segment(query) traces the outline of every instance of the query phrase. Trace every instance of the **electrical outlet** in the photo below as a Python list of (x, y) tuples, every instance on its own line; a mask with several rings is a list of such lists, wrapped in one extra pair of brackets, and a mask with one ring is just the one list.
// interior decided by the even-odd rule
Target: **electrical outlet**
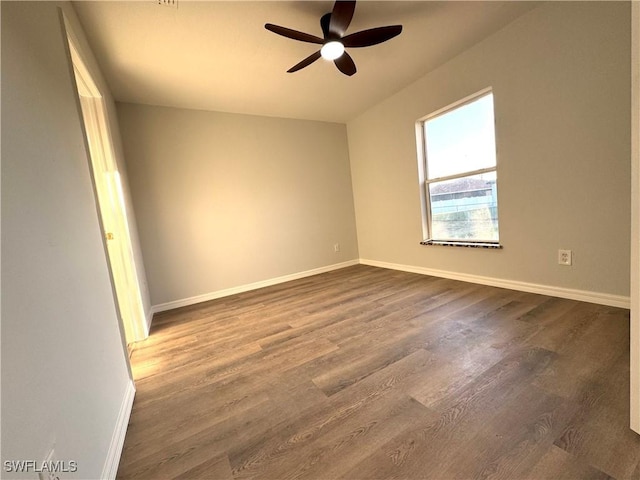
[(572, 251), (570, 250), (565, 250), (561, 249), (559, 250), (558, 251), (558, 264), (566, 266), (571, 266), (572, 264)]
[(339, 243), (335, 243), (334, 246), (334, 252), (336, 253), (340, 252), (340, 245)]

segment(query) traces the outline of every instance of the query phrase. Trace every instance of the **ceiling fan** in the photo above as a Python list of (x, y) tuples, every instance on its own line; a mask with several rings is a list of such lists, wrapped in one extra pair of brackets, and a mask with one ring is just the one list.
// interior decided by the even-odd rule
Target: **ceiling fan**
[(322, 57), (328, 60), (333, 60), (337, 68), (344, 74), (350, 76), (356, 73), (357, 69), (351, 56), (346, 52), (344, 48), (355, 48), (372, 46), (386, 41), (400, 34), (402, 30), (402, 25), (396, 25), (373, 28), (350, 34), (345, 36), (346, 31), (352, 19), (355, 9), (356, 1), (336, 0), (332, 12), (323, 15), (320, 21), (323, 34), (323, 38), (288, 28), (268, 23), (264, 25), (266, 29), (282, 36), (299, 41), (322, 45), (321, 49), (306, 58), (289, 69), (287, 73), (293, 73), (311, 64)]

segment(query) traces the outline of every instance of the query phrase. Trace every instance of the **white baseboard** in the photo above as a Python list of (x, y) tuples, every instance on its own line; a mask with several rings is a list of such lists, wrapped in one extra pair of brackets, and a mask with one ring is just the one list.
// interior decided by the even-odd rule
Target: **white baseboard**
[(108, 452), (101, 478), (104, 479), (115, 479), (117, 472), (126, 434), (135, 395), (135, 386), (133, 381), (129, 381), (122, 402)]
[(588, 291), (510, 280), (447, 271), (414, 266), (391, 263), (365, 259), (360, 259), (361, 264), (421, 274), (502, 288), (563, 298), (610, 306), (630, 309), (630, 297), (597, 292)]
[(242, 285), (205, 294), (179, 300), (169, 302), (152, 306), (152, 314), (191, 305), (249, 291), (282, 283), (307, 277), (359, 264), (357, 259), (314, 269), (269, 279), (249, 284)]
[(305, 271), (221, 290), (152, 306), (150, 312), (150, 317), (147, 321), (148, 328), (150, 328), (153, 314), (253, 290), (335, 270), (358, 264), (361, 264), (439, 277), (526, 292), (576, 300), (629, 309), (630, 305), (630, 297), (597, 292), (588, 291), (523, 282), (434, 269), (365, 259), (353, 260)]

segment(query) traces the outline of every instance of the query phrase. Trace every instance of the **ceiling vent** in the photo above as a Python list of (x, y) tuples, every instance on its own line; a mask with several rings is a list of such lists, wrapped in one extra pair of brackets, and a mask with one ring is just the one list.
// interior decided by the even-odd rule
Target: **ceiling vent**
[(158, 5), (165, 6), (173, 8), (177, 8), (178, 6), (178, 0), (157, 0)]

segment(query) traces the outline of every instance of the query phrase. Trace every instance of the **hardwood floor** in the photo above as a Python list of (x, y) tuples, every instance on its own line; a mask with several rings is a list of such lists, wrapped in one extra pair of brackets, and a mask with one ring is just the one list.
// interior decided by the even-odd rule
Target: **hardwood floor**
[(132, 357), (137, 392), (117, 478), (304, 479), (640, 479), (640, 436), (629, 430), (629, 316), (626, 310), (360, 265), (156, 315), (149, 339), (136, 345)]

